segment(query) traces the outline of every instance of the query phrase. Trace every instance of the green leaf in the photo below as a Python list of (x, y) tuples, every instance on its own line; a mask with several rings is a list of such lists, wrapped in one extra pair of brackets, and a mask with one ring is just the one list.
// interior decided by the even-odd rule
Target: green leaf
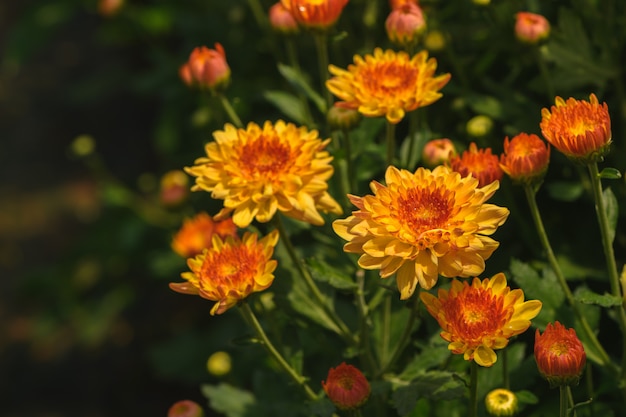
[(312, 402), (310, 406), (310, 411), (313, 416), (322, 417), (330, 417), (335, 413), (336, 408), (332, 402), (328, 398), (324, 397), (319, 400)]
[(577, 200), (583, 193), (584, 191), (583, 185), (579, 182), (554, 181), (556, 182), (546, 183), (546, 187), (549, 194), (553, 199), (561, 201), (570, 202)]
[(294, 310), (318, 324), (338, 334), (341, 334), (340, 330), (326, 313), (323, 308), (312, 296), (302, 279), (295, 279), (293, 287), (287, 296), (287, 298)]
[(306, 259), (306, 265), (311, 272), (314, 279), (321, 282), (325, 282), (337, 289), (342, 290), (352, 290), (358, 288), (358, 284), (346, 273), (332, 266), (320, 259), (314, 258)]
[(209, 401), (210, 407), (216, 411), (224, 414), (228, 417), (244, 417), (249, 412), (256, 402), (253, 394), (248, 391), (245, 391), (225, 383), (221, 383), (217, 385), (204, 385), (200, 388), (202, 393)]
[(610, 242), (612, 243), (614, 239), (615, 235), (615, 231), (617, 226), (617, 222), (619, 213), (618, 204), (616, 197), (610, 188), (606, 188), (603, 193), (603, 200), (607, 218), (609, 225), (609, 230), (608, 230)]
[(264, 98), (273, 104), (284, 114), (295, 122), (301, 124), (305, 124), (306, 120), (305, 112), (302, 103), (298, 98), (287, 92), (271, 90), (273, 91), (265, 91), (263, 94)]
[(395, 390), (392, 396), (392, 401), (394, 406), (400, 415), (405, 415), (411, 412), (420, 398), (429, 398), (433, 400), (449, 400), (462, 397), (466, 394), (466, 389), (465, 385), (454, 373), (442, 371), (433, 371), (423, 373), (417, 376), (412, 383), (406, 386), (402, 386)]
[(415, 356), (398, 376), (399, 379), (410, 381), (418, 375), (431, 368), (441, 364), (450, 357), (450, 352), (447, 346), (447, 342), (438, 346), (429, 346), (423, 349), (421, 353)]
[(326, 104), (324, 100), (309, 84), (299, 71), (289, 66), (282, 64), (278, 64), (278, 69), (282, 76), (299, 91), (305, 94), (315, 105), (322, 114), (326, 114)]
[(622, 303), (621, 298), (610, 294), (606, 293), (602, 295), (595, 293), (587, 288), (581, 288), (576, 294), (575, 299), (580, 302), (586, 304), (593, 304), (598, 305), (602, 307), (608, 308), (621, 305)]
[(539, 400), (537, 396), (531, 392), (526, 390), (521, 390), (523, 391), (518, 391), (514, 393), (517, 396), (519, 403), (524, 404), (537, 404)]
[(614, 168), (606, 167), (608, 168), (604, 168), (599, 174), (599, 177), (605, 179), (620, 179), (622, 176), (621, 172), (618, 169)]

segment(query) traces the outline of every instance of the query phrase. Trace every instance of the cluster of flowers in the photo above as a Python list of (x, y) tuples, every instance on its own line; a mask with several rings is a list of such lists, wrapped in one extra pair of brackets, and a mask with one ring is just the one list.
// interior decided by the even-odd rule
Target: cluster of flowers
[[(331, 224), (336, 234), (346, 241), (344, 252), (359, 254), (358, 265), (366, 270), (379, 270), (381, 279), (395, 276), (401, 300), (410, 299), (418, 287), (428, 291), (436, 285), (440, 276), (451, 278), (449, 289), (438, 289), (436, 296), (424, 291), (418, 297), (442, 328), (441, 337), (449, 343), (449, 350), (481, 366), (490, 367), (498, 360), (495, 351), (507, 346), (509, 339), (526, 331), (543, 306), (539, 300), (525, 300), (523, 290), (510, 288), (503, 272), (484, 279), (478, 278), (499, 243), (491, 237), (509, 216), (509, 209), (486, 203), (497, 190), (503, 174), (526, 187), (539, 187), (548, 166), (551, 146), (578, 162), (591, 163), (601, 159), (611, 143), (609, 108), (592, 94), (589, 101), (557, 98), (554, 107), (542, 110), (541, 131), (548, 144), (535, 134), (522, 133), (504, 140), (504, 153), (499, 156), (472, 143), (468, 150), (459, 155), (448, 138), (427, 143), (422, 161), (431, 168), (419, 167), (413, 172), (390, 165), (384, 173), (384, 183), (371, 181), (371, 195), (347, 197), (357, 210)], [(324, 214), (343, 215), (342, 206), (329, 194), (327, 181), (333, 176), (332, 156), (326, 148), (331, 139), (320, 139), (318, 131), (282, 121), (238, 125), (236, 121), (213, 133), (214, 140), (205, 146), (206, 155), (184, 170), (196, 179), (192, 190), (209, 192), (214, 199), (223, 200), (223, 209), (213, 217), (203, 213), (186, 222), (172, 243), (173, 249), (188, 260), (189, 271), (181, 274), (185, 282), (169, 284), (175, 292), (198, 295), (215, 303), (210, 314), (222, 314), (256, 292), (266, 290), (272, 284), (277, 263), (272, 257), (277, 242), (286, 238), (279, 226), (263, 237), (247, 230), (240, 238), (236, 229), (274, 221), (281, 215), (317, 226), (325, 224)], [(372, 55), (356, 56), (346, 70), (330, 64), (326, 88), (340, 100), (333, 107), (368, 117), (385, 117), (389, 124), (398, 124), (408, 113), (437, 101), (451, 74), (435, 75), (438, 63), (424, 51), (412, 54), (376, 48)], [(537, 329), (534, 355), (540, 372), (552, 385), (577, 384), (585, 362), (585, 352), (574, 331), (556, 322), (547, 326), (543, 335)], [(335, 24), (348, 0), (307, 1), (283, 0), (272, 7), (268, 15), (275, 29), (288, 35), (304, 28), (323, 31)], [(223, 47), (216, 43), (215, 48), (197, 47), (180, 70), (180, 76), (187, 85), (219, 94), (229, 85), (231, 73)], [(370, 385), (359, 369), (344, 363), (330, 370), (326, 381), (321, 384), (326, 394), (339, 408), (350, 409), (361, 407), (370, 395)], [(392, 1), (386, 28), (390, 40), (407, 48), (413, 47), (426, 26), (425, 16), (416, 1)], [(544, 19), (528, 13), (519, 13), (516, 28), (519, 38), (534, 43), (546, 37), (550, 27)], [(504, 415), (517, 407), (507, 391), (495, 390), (486, 400), (488, 411)]]

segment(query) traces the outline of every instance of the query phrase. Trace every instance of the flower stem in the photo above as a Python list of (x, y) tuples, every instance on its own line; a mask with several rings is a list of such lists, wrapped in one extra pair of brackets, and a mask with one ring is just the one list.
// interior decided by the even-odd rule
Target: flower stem
[(258, 0), (248, 0), (248, 3), (252, 11), (256, 21), (258, 25), (261, 29), (265, 29), (267, 22), (265, 13), (261, 4)]
[(477, 408), (478, 402), (477, 393), (478, 377), (477, 379), (478, 370), (478, 366), (476, 362), (472, 360), (470, 363), (470, 385), (469, 406), (469, 410), (468, 417), (477, 417)]
[(560, 393), (560, 408), (559, 417), (567, 417), (568, 415), (568, 404), (569, 402), (567, 390), (567, 385), (560, 385), (559, 389)]
[(541, 75), (545, 84), (547, 96), (550, 103), (555, 99), (554, 87), (544, 59), (541, 54), (541, 50), (537, 46), (533, 45), (533, 53), (537, 62)]
[(332, 105), (332, 98), (330, 92), (326, 87), (326, 82), (328, 78), (328, 71), (329, 61), (327, 40), (328, 40), (326, 32), (321, 31), (315, 31), (314, 36), (315, 44), (318, 58), (319, 74), (321, 84), (321, 88), (326, 101), (326, 112)]
[(396, 125), (388, 121), (387, 120), (386, 137), (387, 149), (387, 153), (386, 162), (387, 166), (393, 165), (393, 161), (395, 153), (395, 127)]
[(358, 344), (358, 338), (355, 337), (347, 326), (331, 307), (317, 286), (310, 273), (302, 264), (285, 229), (280, 215), (275, 215), (273, 219), (280, 236), (280, 240), (285, 246), (292, 261), (298, 270), (312, 294), (314, 298), (323, 309), (326, 314), (333, 322), (337, 327), (341, 336), (348, 342), (353, 345)]
[(583, 330), (591, 344), (594, 346), (594, 350), (599, 354), (602, 365), (610, 369), (612, 364), (610, 358), (598, 340), (594, 332), (590, 326), (585, 316), (581, 311), (568, 285), (553, 251), (546, 232), (536, 200), (536, 192), (532, 185), (525, 184), (524, 189), (532, 217), (534, 222), (542, 245), (545, 251), (549, 262), (566, 297), (568, 303), (572, 308), (576, 317), (581, 324)]
[(224, 109), (235, 126), (239, 128), (244, 128), (243, 124), (234, 109), (225, 95), (221, 93), (218, 93), (218, 96), (222, 105)]
[(510, 380), (508, 372), (508, 353), (507, 355), (508, 350), (507, 349), (503, 349), (501, 355), (502, 362), (503, 376), (503, 387), (508, 390), (510, 390)]
[[(300, 67), (298, 58), (297, 53), (296, 45), (292, 36), (286, 36), (285, 42), (288, 59), (289, 63), (295, 69), (298, 74), (302, 75), (301, 67)], [(306, 123), (309, 127), (313, 125), (313, 121), (308, 101), (304, 93), (298, 92), (298, 97), (301, 103)]]
[(352, 192), (356, 192), (356, 181), (352, 159), (352, 154), (350, 132), (347, 128), (343, 132), (344, 139), (343, 142), (345, 155), (347, 166), (347, 170), (349, 189), (348, 191)]
[(302, 388), (309, 399), (316, 400), (317, 396), (306, 382), (306, 378), (298, 374), (287, 362), (270, 341), (252, 310), (248, 304), (245, 301), (241, 306), (240, 310), (246, 320), (254, 329), (268, 352), (278, 363), (289, 376)]
[[(611, 291), (614, 296), (623, 299), (624, 294), (621, 293), (620, 283), (620, 279), (616, 263), (612, 241), (611, 232), (606, 210), (605, 201), (603, 196), (601, 180), (596, 162), (590, 162), (588, 166), (594, 197), (596, 214), (598, 219), (607, 268), (609, 276)], [(615, 307), (617, 310), (618, 321), (622, 334), (622, 348), (623, 352), (621, 368), (621, 379), (623, 390), (626, 390), (626, 312), (624, 309), (624, 302)]]

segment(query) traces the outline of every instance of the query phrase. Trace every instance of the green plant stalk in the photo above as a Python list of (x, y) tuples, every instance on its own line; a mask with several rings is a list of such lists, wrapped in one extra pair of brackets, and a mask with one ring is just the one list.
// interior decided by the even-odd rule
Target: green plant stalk
[(559, 417), (567, 417), (568, 415), (568, 405), (569, 401), (567, 391), (567, 385), (560, 385), (559, 388), (560, 398)]
[(395, 153), (395, 129), (396, 125), (388, 121), (387, 120), (386, 131), (386, 137), (387, 151), (386, 162), (387, 166), (393, 165), (393, 161)]
[(349, 188), (349, 192), (356, 192), (356, 179), (354, 171), (354, 167), (352, 159), (352, 148), (351, 144), (350, 131), (347, 129), (342, 130), (344, 138), (343, 142), (345, 155), (347, 166), (347, 171)]
[(503, 370), (503, 387), (508, 390), (510, 390), (510, 380), (508, 372), (508, 351), (507, 349), (503, 349), (501, 355)]
[[(624, 296), (621, 292), (619, 274), (617, 268), (612, 241), (610, 235), (610, 227), (606, 212), (606, 208), (602, 192), (602, 186), (597, 164), (596, 162), (590, 162), (588, 166), (595, 203), (595, 208), (601, 233), (602, 241), (612, 294), (622, 300)], [(624, 302), (615, 307), (617, 310), (618, 321), (622, 334), (622, 349), (621, 382), (622, 388), (625, 394), (624, 397), (626, 400), (626, 312), (624, 309)]]
[(359, 314), (361, 329), (360, 328), (361, 353), (361, 357), (364, 363), (366, 363), (372, 375), (378, 373), (378, 366), (373, 355), (370, 340), (370, 324), (369, 309), (365, 297), (364, 287), (365, 275), (362, 270), (359, 270), (356, 275), (357, 286), (358, 285), (355, 296)]
[(577, 412), (576, 410), (572, 392), (571, 388), (568, 384), (567, 388), (568, 406), (572, 411), (572, 417), (577, 417)]
[(390, 293), (386, 293), (383, 305), (383, 319), (382, 328), (380, 357), (381, 363), (386, 363), (388, 360), (389, 352), (391, 321), (391, 297)]
[(531, 184), (524, 184), (524, 189), (532, 217), (536, 227), (540, 241), (546, 253), (549, 262), (566, 297), (568, 303), (572, 308), (576, 317), (580, 322), (583, 330), (593, 345), (595, 349), (600, 355), (602, 365), (610, 369), (612, 365), (610, 358), (598, 340), (595, 334), (591, 328), (586, 318), (579, 308), (562, 272), (559, 264), (553, 251), (547, 235), (535, 197), (536, 192)]
[(228, 116), (233, 123), (237, 128), (243, 128), (244, 126), (234, 109), (225, 95), (221, 93), (217, 93), (221, 103)]
[[(285, 46), (287, 53), (288, 59), (290, 64), (298, 73), (302, 75), (302, 73), (297, 54), (296, 45), (292, 36), (287, 35), (285, 41)], [(310, 128), (313, 124), (313, 121), (309, 103), (304, 93), (298, 91), (298, 97), (301, 104), (303, 108), (306, 123)]]
[(278, 363), (285, 372), (302, 388), (309, 399), (316, 400), (317, 396), (314, 391), (310, 388), (306, 382), (306, 378), (296, 372), (287, 362), (270, 341), (249, 305), (245, 302), (242, 302), (240, 310), (247, 322), (252, 326), (268, 352)]
[(550, 77), (550, 75), (545, 62), (541, 53), (539, 46), (533, 44), (533, 54), (538, 66), (545, 85), (549, 103), (553, 103), (555, 97), (554, 86)]
[(410, 164), (414, 149), (416, 146), (417, 139), (418, 117), (417, 109), (408, 114), (409, 120), (409, 130), (408, 135), (409, 141), (409, 145), (407, 153), (408, 155), (407, 164), (407, 169), (412, 170), (415, 168)]
[(329, 65), (328, 44), (327, 45), (328, 38), (326, 32), (322, 31), (315, 31), (313, 34), (317, 53), (319, 69), (319, 75), (321, 84), (321, 88), (327, 104), (326, 111), (329, 110), (333, 103), (331, 94), (326, 85), (329, 74), (328, 69)]
[(259, 27), (264, 30), (267, 24), (266, 15), (264, 11), (263, 7), (259, 1), (260, 0), (248, 0), (248, 3), (251, 9)]
[(349, 343), (353, 345), (358, 345), (358, 340), (343, 321), (330, 306), (325, 299), (312, 277), (310, 273), (302, 264), (284, 227), (281, 217), (277, 214), (273, 218), (275, 226), (279, 232), (280, 240), (285, 246), (292, 261), (298, 270), (312, 294), (314, 298), (323, 309), (326, 314), (334, 323), (338, 328), (342, 337)]
[(470, 383), (469, 387), (470, 391), (469, 396), (469, 410), (468, 417), (477, 417), (478, 401), (477, 395), (478, 375), (478, 366), (476, 362), (472, 360), (470, 363)]

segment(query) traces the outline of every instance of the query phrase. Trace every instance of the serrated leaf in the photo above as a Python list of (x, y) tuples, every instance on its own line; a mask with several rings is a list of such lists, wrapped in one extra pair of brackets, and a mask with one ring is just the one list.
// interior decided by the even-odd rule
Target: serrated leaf
[(337, 289), (342, 290), (350, 290), (358, 288), (358, 284), (352, 280), (352, 278), (347, 274), (337, 269), (320, 259), (314, 258), (306, 259), (306, 265), (311, 272), (314, 279), (321, 282), (325, 282)]
[(435, 400), (449, 400), (462, 397), (466, 392), (465, 384), (451, 372), (439, 371), (432, 371), (423, 373), (417, 376), (411, 384), (400, 387), (393, 392), (392, 399), (393, 404), (400, 415), (405, 415), (411, 412), (416, 405), (419, 398), (429, 398)]
[(399, 379), (410, 381), (418, 375), (431, 368), (441, 364), (451, 355), (446, 343), (445, 345), (435, 346), (429, 346), (424, 349), (422, 353), (415, 356), (398, 376)]
[(322, 114), (326, 114), (326, 104), (324, 100), (309, 84), (299, 71), (289, 66), (278, 63), (278, 69), (282, 76), (299, 91), (305, 94), (315, 105)]
[(581, 288), (576, 294), (575, 299), (580, 302), (586, 304), (593, 304), (598, 305), (602, 307), (609, 308), (623, 304), (621, 298), (610, 294), (605, 293), (604, 295), (597, 294), (587, 288)]
[(202, 385), (201, 390), (202, 394), (209, 400), (209, 404), (212, 409), (216, 411), (224, 414), (228, 417), (244, 417), (250, 411), (250, 407), (254, 405), (256, 401), (254, 395), (248, 391), (246, 391), (225, 383), (221, 383), (217, 385)]
[(610, 242), (612, 243), (614, 239), (616, 230), (619, 213), (618, 203), (617, 199), (614, 194), (610, 188), (606, 188), (603, 192), (603, 197), (602, 195), (605, 210), (609, 226), (608, 230)]
[(622, 176), (621, 172), (618, 169), (614, 168), (606, 167), (608, 168), (605, 168), (600, 172), (598, 176), (601, 178), (606, 179), (620, 179)]
[(264, 98), (276, 106), (281, 112), (294, 121), (300, 124), (305, 124), (306, 120), (305, 111), (300, 100), (292, 94), (282, 91), (271, 90), (263, 93)]

